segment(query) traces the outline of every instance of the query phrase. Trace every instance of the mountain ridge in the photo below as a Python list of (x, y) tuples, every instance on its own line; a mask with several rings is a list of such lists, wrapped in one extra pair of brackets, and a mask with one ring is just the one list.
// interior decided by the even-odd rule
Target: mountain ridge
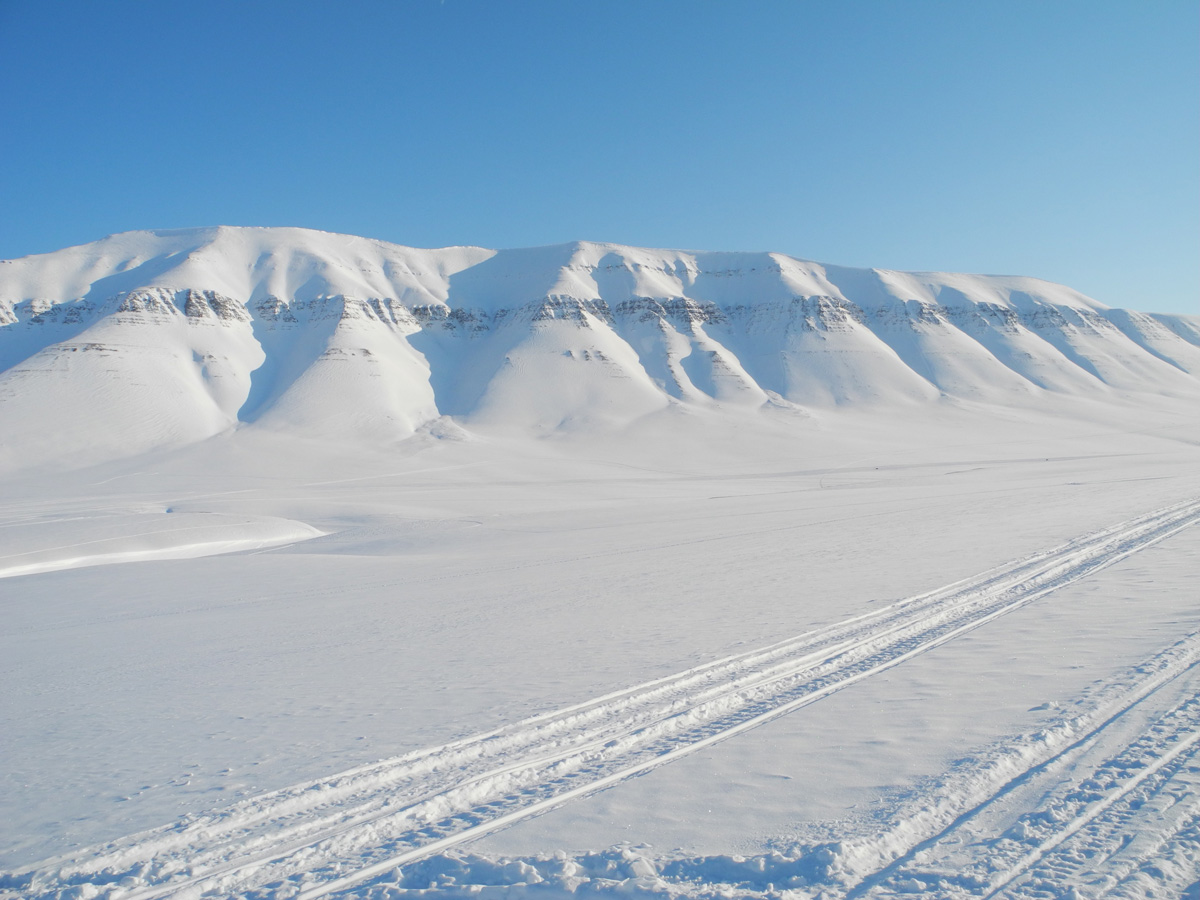
[[(224, 239), (274, 238), (263, 242), (277, 252), (292, 243), (300, 250), (316, 250), (327, 255), (338, 244), (344, 249), (369, 247), (426, 261), (433, 259), (449, 261), (447, 270), (451, 275), (498, 256), (512, 262), (516, 257), (536, 255), (544, 266), (548, 257), (567, 252), (571, 257), (560, 265), (561, 270), (600, 269), (600, 259), (587, 260), (587, 254), (618, 255), (645, 269), (647, 261), (674, 258), (684, 271), (718, 275), (757, 270), (756, 263), (794, 277), (804, 275), (821, 278), (820, 286), (830, 286), (822, 274), (833, 270), (843, 277), (874, 275), (893, 281), (907, 281), (910, 285), (950, 280), (992, 284), (998, 291), (1035, 289), (1092, 310), (1111, 308), (1065, 285), (1032, 276), (910, 271), (877, 268), (859, 268), (823, 263), (771, 251), (717, 251), (638, 247), (621, 243), (584, 240), (526, 248), (491, 249), (470, 245), (458, 245), (440, 248), (416, 248), (377, 239), (297, 227), (231, 226), (220, 225), (178, 229), (139, 230), (114, 234), (96, 241), (14, 259), (0, 260), (0, 265), (32, 269), (30, 281), (43, 284), (54, 279), (47, 270), (59, 269), (64, 259), (86, 254), (95, 258), (92, 266), (106, 258), (103, 252), (111, 248), (121, 257), (121, 271), (137, 269), (159, 259), (212, 250), (227, 258), (233, 248)], [(702, 270), (685, 265), (687, 261), (743, 260), (744, 266)], [(9, 269), (2, 282), (6, 300), (12, 301), (11, 282), (20, 277)], [(146, 242), (165, 244), (154, 259), (144, 259)], [(79, 289), (65, 288), (59, 294), (80, 294)], [(148, 274), (153, 280), (165, 274), (151, 270)], [(474, 264), (454, 259), (476, 257)], [(78, 274), (85, 277), (90, 269), (79, 267)]]
[(309, 229), (219, 227), (121, 233), (96, 242), (0, 263), (0, 416), (8, 465), (99, 446), (110, 456), (190, 442), (245, 426), (373, 441), (402, 440), (440, 416), (537, 435), (591, 427), (613, 428), (674, 406), (727, 412), (779, 407), (816, 410), (954, 401), (1023, 406), (1075, 400), (1126, 402), (1141, 396), (1191, 401), (1200, 398), (1200, 317), (1112, 309), (1066, 286), (1030, 277), (903, 272), (830, 266), (781, 254), (664, 250), (588, 241), (506, 251), (467, 246), (425, 249)]

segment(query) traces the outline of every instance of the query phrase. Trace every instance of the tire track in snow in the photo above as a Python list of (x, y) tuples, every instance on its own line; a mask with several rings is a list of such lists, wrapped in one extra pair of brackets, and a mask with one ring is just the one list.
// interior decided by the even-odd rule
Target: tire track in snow
[[(1163, 735), (1172, 729), (1153, 721), (1195, 694), (1200, 682), (1200, 631), (1141, 662), (1096, 683), (1039, 731), (1001, 738), (910, 792), (877, 819), (883, 830), (829, 843), (778, 845), (763, 856), (653, 857), (628, 848), (560, 857), (558, 853), (512, 858), (463, 853), (437, 854), (353, 887), (343, 896), (399, 900), (452, 873), (456, 897), (499, 884), (505, 896), (531, 899), (553, 894), (621, 894), (633, 889), (639, 896), (708, 898), (715, 897), (779, 898), (779, 887), (800, 888), (798, 896), (895, 898), (914, 895), (945, 900), (979, 899), (999, 872), (1009, 872), (1017, 860), (1050, 833), (1024, 834), (1024, 846), (1006, 843), (1018, 815), (1032, 810), (1034, 822), (1069, 822), (1060, 802), (1044, 803), (1049, 796), (1087, 803), (1103, 797), (1090, 782), (1102, 756), (1117, 758), (1138, 742), (1137, 760), (1162, 751)], [(1106, 832), (1120, 835), (1108, 848), (1090, 839), (1080, 847), (1061, 846), (1071, 861), (1085, 860), (1091, 872), (1056, 869), (1054, 879), (1036, 882), (1030, 897), (1075, 897), (1069, 887), (1083, 887), (1084, 897), (1137, 898), (1184, 895), (1200, 873), (1200, 765), (1184, 763), (1159, 790), (1142, 799), (1147, 782), (1129, 794), (1136, 818)], [(1189, 734), (1176, 723), (1175, 736)]]
[(1192, 897), (1200, 896), (1200, 797), (1194, 797), (1185, 817), (1180, 817), (1177, 827), (1169, 834), (1158, 836), (1164, 839), (1156, 842), (1152, 852), (1144, 853), (1117, 884), (1101, 895), (1112, 900), (1133, 900), (1153, 895), (1156, 891), (1165, 896)]
[(764, 648), (752, 650), (462, 740), (254, 798), (216, 812), (12, 873), (1, 882), (31, 896), (54, 896), (62, 887), (88, 885), (103, 895), (142, 900), (207, 892), (314, 900), (651, 769), (786, 714), (923, 653), (1127, 557), (1200, 520), (1200, 501), (1188, 501), (1155, 511), (926, 594), (916, 596)]
[[(1125, 740), (1122, 748), (1097, 765), (1079, 765), (1078, 754), (1109, 728), (1121, 729), (1126, 714), (1176, 677), (1195, 672), (1200, 656), (1200, 640), (1194, 635), (1184, 643), (1192, 661), (1185, 671), (1168, 670), (1134, 693), (1095, 728), (999, 789), (937, 836), (863, 881), (848, 897), (888, 898), (918, 892), (930, 898), (1011, 898), (1078, 895), (1078, 888), (1087, 896), (1145, 896), (1147, 880), (1161, 891), (1167, 878), (1182, 879), (1181, 889), (1199, 874), (1200, 850), (1192, 838), (1200, 822), (1200, 766), (1200, 699), (1191, 693)], [(1031, 779), (1059, 781), (1035, 807), (1000, 832), (971, 830), (971, 819), (1004, 797), (1013, 784)], [(1157, 866), (1156, 860), (1176, 859), (1175, 865)]]
[(1178, 776), (1186, 775), (1200, 752), (1200, 698), (1192, 697), (1157, 721), (1145, 735), (1099, 767), (1088, 779), (1076, 785), (1064, 799), (1041, 815), (1044, 822), (1048, 820), (1054, 829), (1013, 865), (991, 880), (987, 897), (1027, 896), (1046, 884), (1061, 884), (1097, 873), (1098, 867), (1111, 870), (1103, 873), (1111, 878), (1112, 862), (1139, 830), (1136, 825), (1151, 797), (1161, 796)]
[[(876, 820), (884, 829), (829, 843), (778, 845), (763, 856), (653, 857), (628, 849), (560, 856), (490, 857), (467, 853), (437, 854), (353, 887), (344, 897), (401, 898), (450, 872), (462, 895), (499, 883), (511, 898), (536, 898), (551, 894), (636, 892), (655, 897), (779, 897), (779, 886), (801, 889), (798, 896), (895, 898), (914, 895), (947, 900), (979, 899), (998, 870), (1004, 872), (1049, 833), (1027, 834), (1024, 846), (999, 843), (1010, 838), (1010, 826), (1022, 812), (1040, 810), (1035, 822), (1068, 822), (1059, 802), (1048, 807), (1043, 801), (1052, 795), (1078, 801), (1077, 791), (1088, 793), (1097, 758), (1122, 754), (1133, 742), (1157, 747), (1166, 728), (1152, 721), (1200, 687), (1200, 635), (1197, 631), (1145, 661), (1094, 684), (1065, 711), (1036, 732), (1004, 737), (908, 793)], [(1130, 795), (1137, 812), (1109, 848), (1090, 840), (1080, 848), (1062, 845), (1072, 860), (1086, 860), (1091, 872), (1056, 871), (1055, 879), (1038, 881), (1030, 897), (1073, 897), (1068, 879), (1084, 889), (1084, 897), (1139, 898), (1182, 895), (1200, 873), (1200, 767), (1188, 763), (1143, 802), (1138, 788)], [(1119, 884), (1112, 893), (1096, 894), (1099, 885)]]

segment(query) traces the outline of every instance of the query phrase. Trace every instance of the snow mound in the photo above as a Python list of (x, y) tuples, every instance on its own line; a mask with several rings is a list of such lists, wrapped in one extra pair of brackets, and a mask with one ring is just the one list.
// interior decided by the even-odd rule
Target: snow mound
[(299, 521), (267, 516), (239, 516), (209, 513), (175, 513), (167, 512), (37, 519), (0, 526), (5, 552), (0, 557), (0, 579), (82, 567), (140, 561), (193, 558), (280, 546), (320, 536), (324, 533)]

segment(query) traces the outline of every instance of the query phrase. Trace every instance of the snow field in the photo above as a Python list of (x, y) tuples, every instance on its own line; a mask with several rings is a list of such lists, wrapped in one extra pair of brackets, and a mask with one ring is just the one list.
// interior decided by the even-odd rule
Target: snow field
[[(1071, 891), (1080, 896), (1179, 896), (1196, 876), (1196, 846), (1188, 844), (1199, 814), (1194, 781), (1197, 733), (1198, 637), (1194, 635), (1091, 689), (1036, 733), (1009, 736), (957, 765), (891, 811), (889, 827), (867, 838), (784, 847), (756, 856), (662, 857), (646, 847), (626, 846), (595, 854), (497, 858), (462, 852), (437, 856), (419, 865), (395, 870), (352, 895), (387, 899), (429, 896), (566, 896), (602, 894), (695, 897), (900, 897), (917, 895), (942, 898), (1059, 896)], [(1077, 836), (1090, 843), (1085, 850), (1058, 862), (1047, 857)], [(1045, 798), (1013, 823), (1016, 794)], [(1004, 834), (978, 835), (978, 819), (1005, 820)], [(1081, 759), (1115, 743), (1116, 755), (1097, 764)], [(1153, 794), (1126, 804), (1127, 797), (1155, 778)], [(1154, 816), (1154, 795), (1165, 798), (1168, 816)], [(1075, 889), (1082, 874), (1103, 873), (1082, 891)], [(1095, 851), (1104, 838), (1109, 842), (1109, 855)], [(1111, 866), (1113, 850), (1129, 857)], [(1129, 719), (1150, 718), (1130, 728)], [(1169, 854), (1175, 865), (1158, 862)], [(1129, 821), (1140, 810), (1143, 822)]]
[(2, 898), (539, 896), (814, 897), (1151, 897), (1196, 890), (1197, 560), (1200, 328), (1195, 318), (1110, 310), (1069, 289), (1034, 279), (842, 269), (771, 254), (697, 253), (586, 243), (525, 250), (417, 249), (298, 229), (218, 229), (126, 235), (0, 266), (0, 674), (0, 854)]
[[(342, 891), (471, 838), (741, 732), (893, 666), (1169, 536), (1200, 519), (1200, 503), (1193, 501), (1156, 511), (931, 594), (918, 596), (818, 632), (737, 656), (464, 741), (260, 798), (217, 815), (111, 847), (77, 869), (68, 863), (56, 876), (74, 884), (92, 870), (122, 897), (184, 896), (195, 890), (251, 896), (255, 885), (272, 884), (267, 896), (318, 897)], [(940, 810), (907, 817), (900, 838), (919, 837), (958, 812), (966, 798), (960, 794)], [(841, 848), (854, 874), (880, 865), (894, 848), (885, 841), (881, 849)], [(1155, 675), (1194, 661), (1194, 640), (1141, 668)], [(162, 886), (125, 890), (148, 881)], [(1068, 737), (1078, 724), (1075, 720), (1062, 729)], [(1135, 690), (1134, 702), (1155, 686)], [(405, 795), (417, 801), (405, 809)]]

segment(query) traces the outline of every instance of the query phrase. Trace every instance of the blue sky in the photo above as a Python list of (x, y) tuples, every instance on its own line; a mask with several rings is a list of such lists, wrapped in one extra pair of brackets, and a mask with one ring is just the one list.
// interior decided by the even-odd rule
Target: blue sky
[(1200, 7), (1194, 0), (981, 2), (666, 2), (486, 2), (482, 0), (351, 0), (347, 2), (0, 2), (0, 258), (43, 252), (125, 230), (219, 224), (299, 225), (423, 246), (458, 244), (513, 247), (586, 239), (693, 249), (770, 250), (846, 265), (1037, 275), (1069, 284), (1112, 306), (1200, 313)]

